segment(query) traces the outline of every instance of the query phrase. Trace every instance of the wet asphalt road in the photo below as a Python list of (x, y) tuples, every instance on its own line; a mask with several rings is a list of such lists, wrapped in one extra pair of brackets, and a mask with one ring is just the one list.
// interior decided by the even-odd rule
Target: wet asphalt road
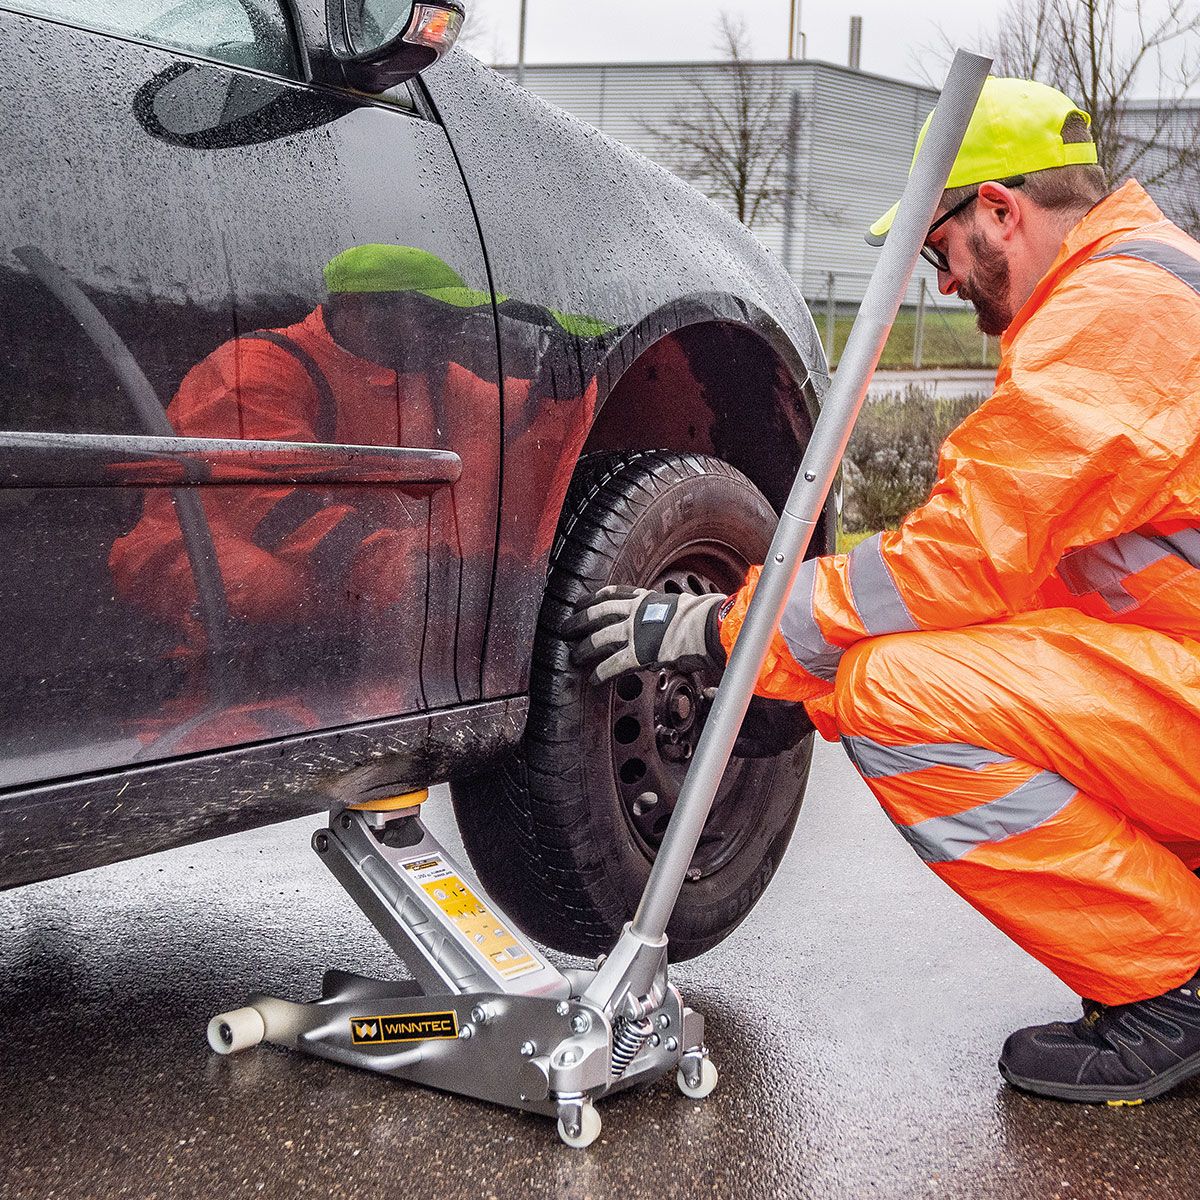
[(944, 369), (879, 370), (874, 373), (868, 389), (868, 400), (874, 400), (903, 395), (912, 387), (929, 398), (956, 399), (972, 397), (982, 400), (992, 391), (995, 378), (995, 369)]
[[(0, 1042), (0, 1195), (9, 1200), (49, 1197), (570, 1197), (1147, 1197), (1180, 1197), (1200, 1185), (1200, 1081), (1153, 1105), (1115, 1110), (1036, 1101), (1005, 1088), (994, 1069), (999, 1045), (1015, 1026), (1074, 1012), (1074, 997), (939, 884), (896, 836), (837, 747), (821, 745), (792, 849), (763, 902), (723, 947), (672, 972), (689, 1002), (704, 1012), (721, 1083), (707, 1102), (687, 1102), (667, 1079), (601, 1103), (604, 1133), (587, 1152), (561, 1147), (549, 1121), (435, 1093), (269, 1048), (218, 1059), (203, 1039), (207, 1017), (260, 989), (299, 998), (316, 992), (325, 965), (395, 976), (394, 960), (307, 848), (313, 818), (0, 895)], [(444, 839), (450, 827), (447, 801), (426, 811)]]

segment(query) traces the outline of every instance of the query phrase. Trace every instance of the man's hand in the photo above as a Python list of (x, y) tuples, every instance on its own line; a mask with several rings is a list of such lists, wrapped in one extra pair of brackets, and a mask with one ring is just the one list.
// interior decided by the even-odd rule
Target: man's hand
[(654, 592), (625, 585), (608, 586), (576, 603), (576, 613), (563, 625), (563, 637), (576, 642), (570, 660), (577, 666), (594, 665), (593, 682), (602, 683), (626, 672), (668, 663), (683, 672), (724, 666), (726, 657), (719, 635), (717, 612), (726, 597), (718, 594), (700, 596)]

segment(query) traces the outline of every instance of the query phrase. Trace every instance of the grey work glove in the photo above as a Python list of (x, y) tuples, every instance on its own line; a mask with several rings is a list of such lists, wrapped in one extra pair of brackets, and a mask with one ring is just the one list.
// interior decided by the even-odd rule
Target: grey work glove
[(563, 637), (576, 643), (570, 658), (575, 666), (593, 665), (592, 681), (602, 683), (628, 671), (668, 664), (683, 672), (725, 666), (726, 656), (719, 635), (718, 610), (727, 597), (719, 594), (699, 595), (655, 592), (626, 585), (607, 586), (577, 602), (576, 611), (563, 626)]

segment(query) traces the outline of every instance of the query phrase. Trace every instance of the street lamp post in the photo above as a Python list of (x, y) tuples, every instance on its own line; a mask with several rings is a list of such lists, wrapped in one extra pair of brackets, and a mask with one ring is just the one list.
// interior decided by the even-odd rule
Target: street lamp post
[[(802, 0), (790, 0), (790, 13), (788, 51), (787, 57), (791, 59), (806, 58), (806, 38), (801, 28), (801, 16)], [(799, 53), (796, 51), (799, 43)]]
[(517, 71), (516, 80), (518, 86), (524, 86), (525, 74), (526, 9), (527, 0), (520, 0)]

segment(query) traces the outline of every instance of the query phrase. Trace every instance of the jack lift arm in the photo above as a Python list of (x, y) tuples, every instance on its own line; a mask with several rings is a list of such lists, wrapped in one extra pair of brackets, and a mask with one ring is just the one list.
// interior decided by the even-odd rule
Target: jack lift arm
[(245, 1007), (214, 1016), (207, 1032), (212, 1049), (227, 1055), (264, 1041), (375, 1072), (557, 1118), (559, 1135), (571, 1147), (587, 1147), (601, 1132), (593, 1100), (675, 1069), (678, 1087), (697, 1099), (713, 1091), (718, 1075), (704, 1044), (704, 1023), (667, 980), (667, 927), (769, 646), (908, 283), (992, 61), (958, 51), (773, 539), (762, 575), (634, 918), (595, 971), (555, 969), (482, 892), (475, 891), (419, 818), (426, 792), (334, 810), (312, 840), (315, 851), (413, 974), (412, 981), (382, 982), (338, 971), (326, 972), (320, 998), (305, 1004), (254, 994)]

